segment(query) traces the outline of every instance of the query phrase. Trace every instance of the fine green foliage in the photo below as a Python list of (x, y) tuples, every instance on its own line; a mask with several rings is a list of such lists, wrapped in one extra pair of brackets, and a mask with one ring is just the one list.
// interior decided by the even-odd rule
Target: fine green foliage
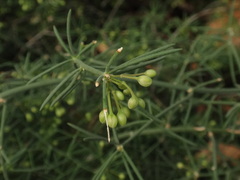
[[(234, 42), (230, 29), (234, 26), (235, 20), (233, 10), (235, 1), (228, 4), (222, 1), (199, 13), (187, 14), (174, 15), (175, 10), (192, 4), (186, 1), (155, 1), (145, 2), (138, 12), (125, 13), (127, 3), (121, 0), (117, 0), (108, 5), (109, 11), (106, 16), (95, 1), (88, 5), (83, 2), (69, 2), (61, 0), (45, 13), (54, 18), (52, 23), (45, 21), (43, 27), (49, 29), (47, 38), (39, 44), (39, 52), (32, 46), (26, 55), (19, 55), (19, 62), (1, 62), (0, 85), (0, 177), (4, 180), (49, 180), (53, 179), (60, 180), (92, 179), (97, 180), (174, 179), (191, 180), (212, 179), (216, 180), (225, 179), (237, 180), (240, 176), (239, 161), (240, 149), (238, 143), (239, 133), (239, 90), (240, 58), (239, 47)], [(226, 12), (229, 20), (225, 35), (211, 34), (207, 23), (198, 19), (206, 12), (214, 12), (215, 6), (229, 6), (230, 12)], [(19, 17), (39, 6), (48, 8), (52, 2), (26, 1), (18, 1), (22, 11), (18, 10)], [(66, 18), (55, 16), (63, 5), (74, 8), (65, 13)], [(6, 1), (6, 14), (15, 4), (11, 1)], [(99, 19), (94, 26), (97, 13)], [(198, 3), (200, 8), (205, 0)], [(89, 11), (93, 12), (92, 16), (88, 16)], [(102, 1), (101, 8), (106, 3)], [(17, 42), (21, 45), (22, 39)], [(52, 31), (48, 26), (53, 26)], [(56, 39), (51, 39), (54, 34)], [(40, 48), (45, 44), (45, 49)], [(0, 40), (4, 38), (0, 34)], [(35, 14), (39, 13), (37, 8)]]

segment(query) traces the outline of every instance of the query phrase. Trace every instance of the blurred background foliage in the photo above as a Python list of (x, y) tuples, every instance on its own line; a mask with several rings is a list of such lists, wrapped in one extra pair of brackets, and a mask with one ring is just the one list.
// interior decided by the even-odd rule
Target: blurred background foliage
[[(1, 62), (19, 61), (20, 57), (25, 56), (29, 51), (34, 57), (45, 58), (53, 55), (56, 51), (56, 41), (52, 29), (53, 25), (65, 29), (65, 21), (66, 15), (69, 9), (73, 9), (73, 16), (72, 20), (74, 26), (72, 35), (75, 40), (80, 38), (84, 41), (91, 41), (91, 39), (99, 39), (103, 40), (110, 45), (115, 42), (119, 42), (127, 44), (132, 44), (127, 41), (146, 41), (144, 45), (147, 46), (148, 41), (159, 40), (167, 40), (171, 35), (188, 16), (199, 11), (208, 6), (208, 1), (193, 2), (184, 0), (164, 1), (133, 1), (115, 0), (111, 1), (107, 0), (101, 1), (91, 1), (91, 3), (85, 0), (81, 1), (49, 0), (19, 0), (15, 1), (11, 0), (1, 1), (0, 14), (1, 18), (0, 23), (0, 29), (1, 33), (0, 38), (1, 47), (0, 48)], [(194, 25), (189, 33), (183, 33), (189, 36), (194, 30)], [(195, 25), (202, 25), (200, 20)]]
[[(238, 143), (239, 135), (239, 96), (238, 92), (240, 64), (239, 53), (239, 41), (240, 37), (239, 22), (239, 1), (216, 0), (210, 2), (206, 0), (199, 1), (181, 0), (151, 0), (147, 1), (121, 0), (83, 0), (79, 1), (55, 0), (2, 0), (0, 8), (0, 85), (1, 93), (23, 85), (34, 76), (62, 61), (64, 54), (53, 32), (53, 24), (57, 27), (62, 37), (66, 40), (66, 18), (68, 11), (72, 8), (72, 38), (76, 47), (82, 42), (87, 44), (93, 40), (99, 41), (97, 47), (81, 58), (94, 62), (97, 58), (99, 64), (106, 62), (111, 54), (113, 49), (124, 48), (119, 61), (126, 61), (145, 52), (172, 42), (178, 47), (182, 48), (181, 52), (172, 55), (160, 63), (145, 67), (153, 68), (159, 73), (152, 87), (148, 89), (141, 89), (134, 86), (135, 90), (145, 99), (148, 105), (148, 111), (161, 121), (150, 126), (126, 146), (126, 150), (140, 172), (145, 179), (238, 179), (240, 170), (239, 165), (240, 151)], [(79, 86), (68, 96), (52, 107), (47, 106), (39, 112), (40, 105), (53, 88), (47, 84), (31, 90), (15, 94), (6, 99), (8, 106), (5, 114), (3, 105), (1, 116), (1, 146), (6, 148), (1, 153), (0, 175), (6, 180), (57, 179), (90, 179), (96, 175), (115, 149), (114, 145), (101, 141), (85, 141), (84, 138), (99, 135), (106, 136), (106, 130), (104, 125), (99, 125), (98, 114), (101, 109), (101, 93), (99, 89), (93, 88), (92, 77), (88, 77), (80, 82)], [(100, 179), (130, 179), (124, 163), (117, 155), (112, 163), (102, 172)], [(137, 110), (131, 114), (130, 124), (125, 127), (118, 129), (119, 138), (122, 142), (149, 120)], [(43, 76), (43, 80), (59, 80), (66, 76), (68, 67), (55, 69), (50, 75)], [(189, 98), (186, 94), (190, 87), (199, 87), (193, 97)], [(169, 107), (175, 107), (162, 116), (158, 115)], [(180, 103), (185, 97), (187, 103)], [(1, 99), (0, 103), (4, 104), (5, 99)], [(68, 125), (69, 122), (75, 125)]]

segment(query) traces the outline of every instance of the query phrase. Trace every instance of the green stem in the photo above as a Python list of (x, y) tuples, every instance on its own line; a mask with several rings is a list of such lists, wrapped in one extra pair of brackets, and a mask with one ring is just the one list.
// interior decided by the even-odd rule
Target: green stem
[(221, 82), (222, 80), (222, 78), (217, 78), (206, 82), (204, 82), (194, 87), (194, 89), (197, 89), (205, 86), (210, 85), (214, 83)]
[(106, 89), (107, 83), (105, 79), (103, 79), (102, 93), (103, 107), (103, 109), (108, 109), (107, 102), (107, 98)]
[(116, 93), (115, 91), (111, 91), (113, 95), (114, 101), (116, 105), (118, 111), (120, 111), (120, 105), (117, 98)]
[(79, 52), (76, 56), (75, 58), (77, 58), (92, 47), (98, 42), (94, 40), (95, 41), (93, 41), (89, 44), (85, 46), (83, 43), (80, 43)]
[(112, 128), (113, 136), (114, 140), (116, 144), (120, 144), (117, 133), (115, 128)]
[(105, 72), (108, 72), (111, 65), (115, 59), (116, 57), (119, 53), (120, 52), (115, 51), (114, 55), (113, 55), (106, 66)]
[(1, 93), (0, 94), (0, 98), (5, 98), (12, 95), (22, 92), (32, 89), (37, 88), (43, 88), (45, 86), (53, 85), (58, 83), (62, 80), (60, 79), (53, 79), (49, 80), (44, 80), (39, 82), (28, 84), (30, 85), (25, 85), (13, 88), (5, 91)]
[(111, 102), (111, 95), (109, 89), (107, 92), (107, 98), (109, 110), (109, 113), (112, 114), (113, 112)]
[(4, 150), (3, 145), (3, 136), (4, 132), (3, 131), (5, 123), (7, 111), (7, 107), (5, 103), (3, 106), (3, 107), (1, 119), (0, 135), (0, 164), (2, 167), (2, 171), (4, 180), (9, 180), (9, 179), (6, 167), (5, 161), (3, 157)]
[(137, 74), (121, 74), (119, 75), (113, 75), (111, 76), (115, 77), (123, 78), (136, 80), (139, 78), (134, 76), (139, 75)]
[(123, 81), (119, 80), (115, 78), (112, 78), (113, 75), (109, 76), (112, 77), (108, 80), (110, 81), (118, 86), (119, 86), (123, 85)]
[[(192, 88), (194, 91), (194, 92), (198, 93), (202, 93), (219, 94), (226, 94), (239, 93), (239, 88), (204, 88), (206, 87), (196, 88), (196, 90), (193, 86)], [(176, 84), (160, 81), (153, 81), (153, 84), (159, 87), (171, 88), (173, 89), (182, 90), (186, 91), (190, 89), (192, 87), (181, 85)]]
[(105, 169), (107, 168), (114, 158), (118, 153), (118, 151), (116, 151), (111, 153), (110, 153), (109, 157), (106, 159), (105, 160), (103, 164), (101, 166), (97, 171), (92, 179), (93, 180), (99, 180), (104, 172)]
[(68, 43), (70, 52), (72, 53), (70, 54), (74, 54), (73, 49), (71, 37), (70, 28), (71, 13), (71, 9), (70, 9), (67, 16), (67, 22), (66, 26), (67, 38)]
[[(182, 126), (175, 126), (177, 127), (165, 128), (166, 127), (158, 128), (151, 128), (143, 130), (142, 130), (140, 134), (137, 135), (142, 136), (156, 135), (168, 133), (169, 131), (177, 133), (200, 133), (207, 132), (210, 128), (206, 127), (194, 127), (188, 126), (190, 127)], [(238, 135), (240, 134), (239, 130), (230, 129), (216, 128), (211, 128), (211, 133), (212, 132), (215, 133), (224, 134), (233, 134)], [(139, 130), (125, 132), (118, 134), (118, 138), (121, 139), (130, 138), (137, 133), (138, 133)], [(127, 144), (124, 141), (123, 145)]]
[(73, 58), (74, 63), (75, 63), (80, 67), (86, 70), (87, 71), (88, 71), (99, 76), (103, 75), (105, 73), (101, 71), (90, 66), (86, 64), (82, 61), (76, 58)]
[(211, 151), (212, 149), (212, 159), (213, 163), (212, 161), (213, 165), (212, 163), (213, 180), (218, 180), (219, 178), (218, 179), (218, 174), (217, 159), (217, 147), (216, 142), (214, 136), (214, 134), (210, 131), (208, 134), (209, 137), (212, 144)]
[(124, 86), (128, 89), (131, 94), (131, 96), (136, 96), (132, 90), (126, 83), (125, 81), (121, 81), (117, 79), (113, 78), (111, 78), (110, 81), (114, 83), (119, 86), (119, 85), (123, 85)]
[[(152, 124), (153, 120), (150, 120), (146, 123), (140, 128), (137, 130), (133, 132), (135, 133), (131, 133), (131, 135), (127, 137), (130, 137), (121, 144), (123, 145), (127, 144), (137, 136), (141, 134), (142, 134), (142, 133), (144, 130), (145, 129), (151, 124)], [(119, 138), (120, 140), (120, 137)]]
[(123, 162), (128, 175), (130, 180), (134, 180), (132, 173), (128, 164), (126, 160), (124, 155), (122, 154), (124, 153), (121, 153)]
[(102, 91), (103, 95), (103, 106), (104, 118), (105, 116), (107, 130), (108, 142), (110, 142), (110, 133), (108, 124), (108, 120), (107, 116), (108, 112), (108, 104), (107, 100), (108, 102), (107, 97), (108, 99), (107, 95), (108, 97), (107, 92), (108, 94), (107, 89), (107, 82), (105, 78), (103, 78), (103, 93)]
[(125, 81), (121, 83), (128, 89), (131, 94), (131, 96), (136, 97), (137, 97), (132, 90), (126, 83)]
[(193, 99), (194, 103), (200, 103), (205, 104), (209, 105), (207, 104), (220, 105), (230, 105), (231, 106), (236, 105), (236, 101), (228, 101), (214, 100), (207, 100), (197, 99)]
[(126, 160), (129, 164), (138, 178), (139, 180), (143, 180), (143, 178), (140, 173), (138, 169), (130, 157), (127, 152), (123, 149), (122, 153)]

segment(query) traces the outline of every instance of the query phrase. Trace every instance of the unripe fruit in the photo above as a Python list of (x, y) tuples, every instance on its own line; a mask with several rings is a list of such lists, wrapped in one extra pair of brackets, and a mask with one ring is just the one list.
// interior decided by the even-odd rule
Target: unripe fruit
[(121, 126), (125, 125), (127, 121), (127, 117), (126, 116), (123, 112), (119, 111), (117, 114), (118, 121)]
[(34, 106), (32, 107), (31, 108), (31, 112), (33, 113), (37, 113), (38, 109)]
[(118, 121), (117, 116), (112, 113), (108, 115), (108, 120), (107, 118), (108, 122), (108, 126), (112, 128), (115, 128), (117, 125)]
[(116, 95), (119, 101), (120, 99), (121, 101), (124, 100), (124, 94), (120, 91), (116, 91)]
[(126, 177), (124, 173), (120, 173), (119, 172), (118, 177), (120, 180), (124, 180)]
[(90, 112), (86, 112), (88, 113), (85, 113), (85, 116), (86, 120), (90, 121), (92, 118), (92, 114)]
[(130, 111), (127, 107), (123, 107), (122, 109), (121, 107), (121, 112), (123, 112), (127, 118), (130, 116)]
[(147, 70), (146, 69), (145, 74), (146, 76), (151, 77), (151, 78), (156, 76), (156, 74), (157, 74), (155, 70), (151, 69)]
[(142, 91), (138, 91), (134, 93), (136, 94), (135, 95), (138, 97), (142, 97), (144, 93)]
[(126, 89), (125, 85), (121, 84), (119, 84), (118, 87), (123, 90)]
[(31, 113), (27, 112), (28, 113), (25, 113), (26, 120), (29, 122), (31, 122), (33, 119), (33, 117)]
[(69, 98), (66, 100), (66, 102), (68, 105), (73, 105), (75, 103), (75, 99), (73, 96)]
[(61, 117), (62, 116), (66, 113), (66, 109), (63, 107), (58, 107), (55, 109), (55, 113), (57, 117)]
[(145, 108), (145, 102), (142, 98), (138, 98), (139, 106), (142, 106), (140, 107)]
[(138, 103), (138, 98), (134, 96), (132, 96), (128, 101), (128, 108), (131, 109), (135, 109), (133, 108), (137, 107)]
[(138, 80), (138, 82), (141, 86), (146, 87), (150, 86), (152, 83), (152, 79), (149, 77), (145, 75), (141, 75), (143, 76), (139, 76), (137, 80)]
[(99, 114), (99, 120), (102, 124), (106, 123), (106, 120), (104, 115), (104, 111), (102, 110)]
[(178, 169), (183, 169), (184, 168), (184, 164), (182, 162), (178, 162), (176, 166), (177, 166)]
[(100, 140), (98, 144), (100, 148), (103, 148), (105, 145), (105, 143), (102, 139), (101, 142)]
[(129, 95), (130, 93), (131, 92), (127, 89), (124, 89), (123, 92), (125, 95)]

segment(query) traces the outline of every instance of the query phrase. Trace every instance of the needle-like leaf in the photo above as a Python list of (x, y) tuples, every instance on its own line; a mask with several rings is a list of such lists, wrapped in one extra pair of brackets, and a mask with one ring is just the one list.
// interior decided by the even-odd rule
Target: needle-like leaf
[(161, 58), (159, 57), (164, 56), (178, 51), (181, 49), (165, 49), (169, 47), (169, 44), (168, 46), (164, 46), (164, 48), (162, 47), (142, 55), (128, 61), (118, 66), (117, 66), (108, 72), (111, 73), (112, 73), (122, 69), (124, 69), (132, 65), (136, 65), (143, 62), (148, 60), (152, 60), (157, 58)]
[(72, 43), (70, 29), (71, 15), (71, 10), (69, 10), (67, 17), (67, 23), (66, 27), (67, 37), (69, 49), (72, 55), (74, 54)]
[(71, 61), (69, 60), (67, 60), (65, 61), (55, 65), (52, 67), (46, 70), (34, 77), (29, 81), (28, 82), (27, 84), (29, 84), (41, 77), (54, 69), (55, 69)]
[(56, 27), (54, 25), (53, 29), (56, 36), (60, 44), (68, 54), (71, 54), (69, 50), (64, 42), (61, 37)]
[(40, 108), (41, 111), (42, 109), (50, 100), (61, 87), (73, 76), (74, 76), (74, 74), (78, 71), (80, 70), (78, 69), (76, 69), (72, 72), (61, 81), (51, 92), (47, 97), (42, 104)]

